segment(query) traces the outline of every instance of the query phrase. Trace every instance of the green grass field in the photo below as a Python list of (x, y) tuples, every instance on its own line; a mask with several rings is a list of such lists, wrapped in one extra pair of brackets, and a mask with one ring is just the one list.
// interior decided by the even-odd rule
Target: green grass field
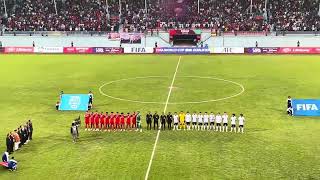
[[(319, 179), (320, 175), (320, 118), (308, 118), (288, 117), (284, 111), (286, 107), (286, 97), (290, 95), (297, 98), (319, 98), (320, 80), (320, 56), (232, 56), (182, 56), (166, 111), (204, 111), (244, 113), (246, 120), (245, 134), (189, 131), (161, 131), (150, 170), (149, 179)], [(0, 179), (144, 179), (158, 131), (128, 132), (88, 132), (81, 129), (79, 143), (73, 144), (69, 132), (69, 125), (74, 118), (84, 113), (76, 112), (57, 112), (54, 107), (61, 89), (66, 93), (87, 93), (92, 90), (95, 96), (94, 110), (105, 111), (142, 111), (143, 125), (146, 111), (163, 111), (173, 76), (180, 56), (128, 55), (123, 56), (53, 55), (0, 55), (0, 62), (0, 94), (1, 134), (3, 139), (0, 145), (0, 150), (5, 151), (5, 135), (30, 118), (34, 125), (34, 140), (26, 145), (20, 150), (13, 154), (19, 162), (19, 169), (14, 173), (0, 167)], [(123, 79), (149, 76), (162, 76), (159, 77), (119, 81), (100, 88), (103, 92), (115, 97), (137, 101), (160, 102), (157, 104), (146, 104), (117, 100), (99, 94), (99, 87), (108, 82)], [(198, 78), (189, 76), (212, 77), (233, 81), (243, 85), (246, 91), (237, 97), (214, 102), (190, 104), (183, 103), (219, 99), (238, 93), (241, 89), (238, 85), (214, 79)]]

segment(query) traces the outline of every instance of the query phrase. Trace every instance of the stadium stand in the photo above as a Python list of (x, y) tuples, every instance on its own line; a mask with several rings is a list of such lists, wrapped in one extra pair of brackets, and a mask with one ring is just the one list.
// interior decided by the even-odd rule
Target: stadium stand
[[(166, 0), (148, 0), (146, 5), (144, 0), (125, 0), (120, 4), (114, 0), (103, 1), (99, 0), (58, 0), (52, 1), (30, 0), (15, 0), (13, 1), (5, 0), (7, 15), (6, 15), (3, 3), (0, 7), (0, 14), (6, 31), (118, 31), (121, 25), (125, 31), (132, 32), (142, 32), (147, 29), (164, 28), (206, 28), (218, 30), (225, 32), (232, 31), (265, 31), (276, 30), (299, 31), (320, 31), (319, 0), (313, 0), (300, 1), (292, 0), (275, 0), (271, 1), (257, 0), (252, 0), (252, 7), (250, 0), (199, 0), (200, 7), (197, 0), (184, 0), (182, 6), (174, 1)], [(189, 16), (179, 16), (182, 12)]]

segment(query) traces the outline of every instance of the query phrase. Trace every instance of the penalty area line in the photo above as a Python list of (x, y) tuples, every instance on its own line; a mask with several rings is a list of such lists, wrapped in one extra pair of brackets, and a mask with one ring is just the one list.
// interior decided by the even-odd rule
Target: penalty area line
[[(179, 59), (177, 64), (176, 67), (172, 80), (171, 85), (170, 85), (168, 94), (164, 108), (163, 112), (166, 113), (167, 108), (172, 91), (174, 83), (176, 77), (176, 73), (177, 74), (181, 59), (181, 56), (179, 56)], [(157, 133), (156, 139), (154, 144), (153, 149), (149, 163), (148, 168), (145, 175), (145, 180), (148, 180), (150, 171), (151, 169), (152, 163), (153, 161), (156, 148), (160, 134), (161, 130), (161, 125), (160, 123), (160, 128)]]

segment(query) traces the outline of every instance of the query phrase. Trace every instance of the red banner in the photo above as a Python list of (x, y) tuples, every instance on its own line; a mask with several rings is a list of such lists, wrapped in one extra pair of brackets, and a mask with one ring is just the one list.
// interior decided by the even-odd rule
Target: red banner
[(93, 52), (93, 48), (89, 47), (64, 47), (63, 49), (63, 53), (66, 54), (92, 54)]
[(34, 48), (32, 47), (5, 47), (4, 49), (4, 53), (22, 53), (20, 54), (34, 53)]
[(316, 47), (311, 48), (301, 47), (289, 47), (285, 48), (279, 48), (278, 50), (278, 54), (320, 54), (320, 48), (314, 48)]

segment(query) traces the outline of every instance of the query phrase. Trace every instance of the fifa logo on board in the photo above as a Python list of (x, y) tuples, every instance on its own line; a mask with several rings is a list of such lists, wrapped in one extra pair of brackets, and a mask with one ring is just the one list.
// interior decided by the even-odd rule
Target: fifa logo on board
[(81, 100), (79, 96), (71, 96), (69, 100), (69, 103), (68, 104), (70, 105), (71, 109), (77, 109), (80, 104)]
[(318, 110), (318, 108), (316, 104), (298, 104), (296, 105), (297, 109), (298, 110), (302, 110), (306, 111), (313, 110), (311, 111)]

